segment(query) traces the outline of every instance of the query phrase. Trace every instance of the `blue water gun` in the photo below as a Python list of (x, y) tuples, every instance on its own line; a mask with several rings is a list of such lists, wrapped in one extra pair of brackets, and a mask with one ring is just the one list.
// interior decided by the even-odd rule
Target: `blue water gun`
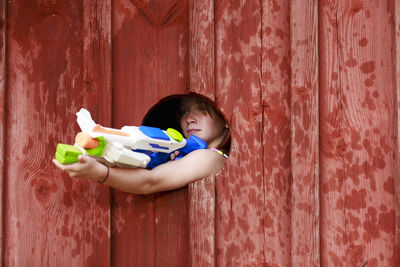
[[(205, 149), (207, 146), (206, 142), (200, 138), (196, 136), (192, 135), (190, 138), (185, 140), (186, 141), (186, 145), (181, 148), (175, 151), (179, 151), (179, 155), (174, 159), (179, 159), (193, 151), (200, 149)], [(155, 152), (153, 152), (149, 155), (151, 159), (147, 166), (147, 167), (151, 169), (156, 167), (159, 165), (164, 163), (168, 161), (171, 153)]]
[(188, 139), (184, 139), (181, 133), (171, 128), (164, 131), (156, 127), (142, 126), (125, 126), (120, 129), (109, 128), (98, 125), (93, 121), (89, 112), (85, 109), (81, 109), (77, 114), (77, 120), (82, 132), (78, 133), (75, 139), (75, 145), (59, 144), (57, 145), (56, 159), (63, 164), (67, 164), (77, 162), (77, 159), (80, 154), (87, 154), (108, 165), (120, 167), (130, 167), (153, 168), (168, 161), (171, 153), (179, 151), (178, 159), (193, 151), (199, 149), (203, 149), (207, 147), (206, 142), (198, 137), (192, 136)]

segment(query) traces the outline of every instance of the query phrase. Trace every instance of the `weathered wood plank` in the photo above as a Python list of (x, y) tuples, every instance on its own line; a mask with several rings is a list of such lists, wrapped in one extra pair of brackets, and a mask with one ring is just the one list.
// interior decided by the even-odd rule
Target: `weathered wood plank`
[[(7, 90), (6, 85), (7, 85), (6, 72), (6, 35), (7, 22), (6, 15), (6, 1), (2, 0), (4, 1), (0, 1), (0, 207), (1, 205), (0, 214), (0, 255), (1, 259), (4, 259), (4, 252), (5, 250), (3, 246), (4, 242), (4, 231), (3, 233), (4, 225), (4, 182), (6, 163), (5, 143), (6, 141), (5, 135), (6, 131), (6, 94)], [(3, 260), (1, 260), (0, 265), (4, 265)]]
[(123, 194), (119, 192), (113, 192), (112, 225), (112, 266), (155, 266), (155, 230), (154, 219), (154, 195), (142, 196), (136, 196), (132, 194)]
[(57, 142), (71, 143), (78, 129), (74, 114), (84, 103), (94, 103), (85, 99), (86, 95), (82, 87), (82, 31), (83, 25), (82, 1), (16, 1), (8, 2), (8, 66), (8, 90), (13, 93), (7, 95), (7, 110), (13, 111), (6, 114), (7, 128), (7, 140), (6, 155), (8, 159), (5, 188), (5, 252), (4, 265), (9, 266), (64, 266), (69, 265), (80, 266), (99, 263), (103, 255), (107, 255), (109, 240), (108, 224), (109, 214), (107, 199), (97, 185), (86, 181), (73, 180), (65, 174), (61, 174), (51, 163)]
[(394, 118), (394, 129), (395, 143), (394, 152), (395, 156), (394, 165), (394, 183), (395, 205), (395, 250), (394, 254), (395, 256), (394, 265), (396, 266), (400, 265), (400, 196), (400, 111), (400, 43), (400, 1), (393, 1), (392, 12), (394, 23), (393, 31), (392, 32), (394, 40), (394, 59), (393, 57), (394, 64), (393, 64), (395, 73), (394, 78), (394, 84), (395, 88), (394, 93), (393, 114)]
[(265, 198), (264, 213), (264, 245), (265, 263), (269, 266), (291, 266), (291, 200), (290, 195), (291, 183), (290, 152), (291, 146), (290, 111), (290, 31), (289, 26), (290, 1), (284, 1), (277, 2), (271, 1), (263, 1), (262, 14), (262, 74), (261, 78), (263, 114), (263, 134), (262, 139), (264, 155), (263, 161), (264, 167)]
[(392, 7), (390, 2), (350, 1), (322, 1), (321, 5), (320, 24), (321, 78), (320, 82), (321, 102), (320, 120), (321, 124), (321, 251), (321, 264), (325, 266), (360, 266), (366, 262), (366, 266), (395, 266), (396, 257), (395, 228), (395, 213), (394, 174), (398, 164), (393, 149), (396, 145), (394, 134), (394, 84), (392, 52), (393, 36), (393, 28)]
[(345, 214), (343, 214), (343, 209), (336, 209), (335, 206), (337, 199), (343, 199), (344, 181), (345, 177), (336, 171), (342, 169), (342, 166), (338, 167), (339, 160), (336, 155), (339, 148), (345, 149), (346, 144), (339, 142), (342, 138), (338, 128), (344, 112), (342, 106), (344, 102), (342, 96), (343, 87), (342, 82), (339, 78), (339, 74), (341, 73), (339, 56), (338, 23), (337, 5), (329, 6), (325, 0), (320, 6), (320, 49), (325, 51), (320, 56), (320, 89), (321, 99), (320, 118), (321, 122), (320, 133), (320, 153), (321, 161), (320, 165), (321, 193), (321, 263), (325, 265), (334, 264), (340, 266), (346, 264), (344, 252), (341, 248), (335, 245), (341, 234), (335, 230), (335, 225), (341, 226), (345, 225)]
[(190, 51), (189, 55), (190, 91), (201, 94), (215, 101), (215, 47), (214, 40), (215, 36), (214, 17), (214, 1), (210, 0), (206, 1), (197, 1), (191, 0), (189, 4), (189, 15), (190, 39), (189, 46)]
[(216, 255), (215, 248), (215, 210), (216, 206), (215, 191), (215, 178), (213, 175), (202, 180), (189, 185), (189, 199), (190, 203), (189, 210), (189, 229), (190, 259), (191, 266), (215, 266), (215, 259)]
[(156, 224), (156, 257), (156, 266), (190, 266), (189, 241), (189, 222), (188, 199), (188, 192), (187, 188), (183, 188), (172, 192), (166, 192), (157, 194), (156, 203), (156, 216), (155, 220)]
[[(188, 74), (188, 35), (189, 31), (188, 22), (188, 0), (168, 0), (170, 1), (160, 0), (155, 3), (157, 8), (153, 11), (160, 17), (158, 24), (158, 33), (153, 35), (157, 38), (158, 46), (156, 55), (158, 58), (158, 67), (157, 90), (160, 98), (178, 93), (185, 93), (189, 79)], [(156, 241), (156, 266), (187, 266), (190, 262), (188, 253), (189, 247), (188, 211), (189, 207), (188, 199), (187, 188), (182, 189), (157, 195), (155, 203)], [(156, 102), (149, 102), (153, 105)]]
[(83, 90), (85, 94), (85, 102), (91, 107), (86, 107), (91, 110), (92, 116), (96, 117), (96, 120), (104, 125), (111, 125), (112, 102), (111, 81), (112, 62), (111, 49), (111, 0), (103, 0), (99, 1), (83, 0), (83, 11), (84, 15), (83, 20), (84, 25), (83, 32)]
[(113, 3), (113, 92), (113, 122), (115, 127), (120, 127), (129, 124), (140, 124), (143, 117), (150, 108), (161, 99), (169, 95), (184, 93), (188, 83), (188, 60), (187, 41), (188, 27), (187, 0), (175, 1), (171, 0), (165, 1), (157, 0), (150, 3), (139, 0), (118, 0)]
[[(188, 85), (188, 5), (186, 0), (178, 1), (169, 0), (163, 1), (118, 0), (113, 2), (113, 121), (113, 126), (118, 128), (124, 125), (139, 125), (147, 111), (156, 103), (165, 96), (184, 93)], [(129, 264), (137, 266), (151, 266), (168, 263), (184, 266), (188, 264), (188, 218), (180, 215), (188, 212), (187, 194), (186, 189), (170, 192), (166, 195), (137, 196), (114, 191), (113, 217), (113, 265), (118, 266)]]
[(216, 97), (219, 106), (230, 121), (232, 132), (232, 146), (229, 160), (222, 174), (216, 178), (217, 189), (216, 246), (217, 266), (261, 266), (265, 262), (264, 255), (264, 207), (265, 203), (264, 190), (264, 173), (262, 143), (263, 127), (263, 112), (261, 104), (261, 60), (262, 56), (261, 41), (261, 1), (217, 1), (215, 14), (216, 36), (215, 42), (216, 50)]
[[(280, 266), (395, 266), (399, 265), (400, 213), (399, 68), (400, 6), (397, 1), (269, 1), (190, 1), (189, 9), (186, 1), (103, 0), (33, 1), (19, 0), (0, 3), (0, 200), (5, 200), (0, 233), (5, 245), (0, 248), (4, 266), (102, 266), (111, 264), (117, 266), (215, 266), (271, 265)], [(110, 233), (109, 189), (90, 182), (74, 180), (56, 170), (50, 163), (57, 142), (71, 143), (77, 130), (74, 113), (82, 106), (89, 108), (98, 122), (116, 127), (129, 124), (139, 124), (147, 110), (164, 96), (185, 92), (189, 84), (190, 90), (213, 99), (227, 116), (232, 127), (232, 152), (224, 170), (219, 174), (180, 190), (145, 196), (113, 192), (112, 229)]]
[[(190, 29), (189, 36), (190, 40), (189, 45), (189, 61), (190, 91), (204, 95), (215, 101), (215, 71), (214, 22), (214, 1), (199, 1), (191, 0), (189, 3), (189, 25)], [(215, 266), (215, 179), (213, 175), (209, 177), (189, 185), (189, 232), (190, 258), (191, 266)]]
[(291, 262), (292, 266), (319, 266), (319, 169), (319, 153), (318, 88), (318, 0), (291, 2), (290, 15), (291, 65), (291, 156), (292, 182), (291, 193), (292, 223)]
[[(111, 125), (111, 110), (112, 106), (111, 77), (112, 70), (111, 53), (111, 0), (99, 0), (97, 1), (83, 0), (83, 60), (82, 64), (83, 68), (82, 86), (83, 90), (83, 106), (89, 109), (98, 122), (104, 125)], [(98, 222), (95, 229), (83, 227), (84, 231), (96, 236), (96, 240), (92, 237), (88, 240), (94, 244), (93, 255), (85, 264), (92, 266), (108, 266), (111, 261), (111, 228), (110, 224), (111, 218), (111, 197), (109, 188), (102, 186), (98, 186), (96, 190), (99, 192), (96, 198), (101, 198), (102, 208), (102, 213), (94, 211), (92, 217), (102, 219)]]

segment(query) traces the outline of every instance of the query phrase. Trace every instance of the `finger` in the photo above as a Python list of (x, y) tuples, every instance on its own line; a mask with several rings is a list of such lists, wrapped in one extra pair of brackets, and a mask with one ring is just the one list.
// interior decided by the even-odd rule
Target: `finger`
[(175, 152), (171, 153), (170, 158), (171, 160), (175, 160), (178, 155), (179, 155), (179, 151), (173, 151)]
[(87, 161), (86, 157), (82, 155), (79, 155), (78, 158), (78, 162), (81, 163), (86, 163)]
[(58, 160), (54, 159), (52, 160), (53, 164), (54, 164), (60, 169), (64, 171), (71, 172), (76, 171), (79, 167), (79, 163), (66, 164), (62, 164), (57, 161)]
[(78, 173), (74, 172), (68, 172), (69, 176), (73, 178), (78, 177)]
[(52, 161), (54, 165), (57, 165), (55, 166), (62, 170), (66, 169), (65, 168), (65, 165), (64, 165), (60, 163), (55, 159), (52, 160)]

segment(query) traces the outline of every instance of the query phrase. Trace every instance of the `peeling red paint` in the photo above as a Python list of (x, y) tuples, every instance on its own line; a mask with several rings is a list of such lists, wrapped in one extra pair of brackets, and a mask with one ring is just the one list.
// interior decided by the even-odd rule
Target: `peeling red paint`
[(366, 38), (362, 38), (359, 40), (359, 44), (362, 48), (363, 47), (367, 46), (368, 42), (368, 39)]
[(353, 67), (357, 66), (357, 62), (355, 58), (351, 58), (346, 61), (346, 65), (349, 67)]
[(268, 59), (273, 63), (273, 65), (277, 63), (277, 61), (279, 58), (278, 53), (277, 55), (274, 51), (274, 48), (270, 48), (269, 50), (268, 48), (267, 55)]
[(391, 211), (383, 213), (379, 213), (379, 219), (378, 226), (379, 224), (379, 229), (389, 234), (392, 234), (395, 227), (395, 212), (396, 211), (392, 210)]
[[(112, 250), (113, 266), (124, 260), (137, 265), (171, 265), (241, 266), (397, 266), (399, 262), (398, 178), (398, 74), (392, 71), (398, 69), (399, 5), (393, 1), (307, 1), (299, 3), (287, 1), (167, 1), (117, 0), (111, 1), (40, 1), (26, 6), (22, 1), (7, 2), (7, 27), (3, 27), (7, 42), (7, 54), (0, 55), (7, 65), (7, 73), (2, 78), (8, 87), (4, 110), (7, 122), (5, 170), (4, 262), (6, 266), (43, 265), (43, 259), (54, 259), (53, 254), (62, 251), (75, 266), (95, 266), (101, 256), (107, 258)], [(139, 123), (147, 109), (165, 95), (184, 92), (188, 88), (214, 99), (230, 120), (232, 131), (232, 152), (224, 170), (212, 182), (193, 185), (190, 189), (143, 197), (117, 193), (113, 194), (112, 233), (109, 232), (110, 210), (107, 189), (72, 179), (66, 175), (49, 169), (48, 163), (60, 138), (72, 143), (73, 133), (58, 133), (59, 129), (75, 129), (71, 117), (77, 106), (89, 105), (109, 123), (112, 115), (100, 110), (113, 108), (113, 126)], [(35, 240), (35, 249), (20, 240), (37, 237), (31, 228), (44, 234)], [(188, 259), (187, 246), (194, 258)], [(113, 87), (113, 104), (109, 93)], [(114, 248), (110, 250), (111, 234)]]
[(375, 69), (375, 61), (369, 61), (362, 63), (360, 67), (361, 71), (366, 74), (372, 73)]
[(387, 178), (383, 185), (384, 190), (388, 193), (394, 195), (395, 193), (394, 191), (395, 187), (394, 178), (391, 176)]

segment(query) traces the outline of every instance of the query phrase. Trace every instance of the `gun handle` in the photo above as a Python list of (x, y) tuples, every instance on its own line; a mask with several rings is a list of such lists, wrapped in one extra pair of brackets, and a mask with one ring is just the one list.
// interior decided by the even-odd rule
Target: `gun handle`
[(199, 137), (192, 135), (188, 140), (187, 138), (187, 142), (186, 146), (178, 150), (180, 152), (177, 158), (176, 159), (182, 158), (184, 156), (195, 150), (208, 148), (207, 147), (207, 143)]
[(151, 169), (152, 169), (158, 166), (159, 165), (163, 164), (167, 162), (170, 156), (170, 153), (156, 152), (152, 153), (151, 152), (150, 157), (151, 159), (148, 165), (146, 166)]
[[(185, 140), (187, 141), (186, 146), (177, 150), (181, 153), (175, 158), (175, 160), (181, 158), (186, 155), (195, 150), (200, 149), (205, 149), (207, 146), (206, 142), (200, 138), (192, 135), (189, 139)], [(171, 153), (154, 152), (150, 154), (150, 156), (151, 160), (147, 166), (147, 167), (151, 169), (157, 167), (157, 166), (165, 163), (169, 160), (170, 156)]]

